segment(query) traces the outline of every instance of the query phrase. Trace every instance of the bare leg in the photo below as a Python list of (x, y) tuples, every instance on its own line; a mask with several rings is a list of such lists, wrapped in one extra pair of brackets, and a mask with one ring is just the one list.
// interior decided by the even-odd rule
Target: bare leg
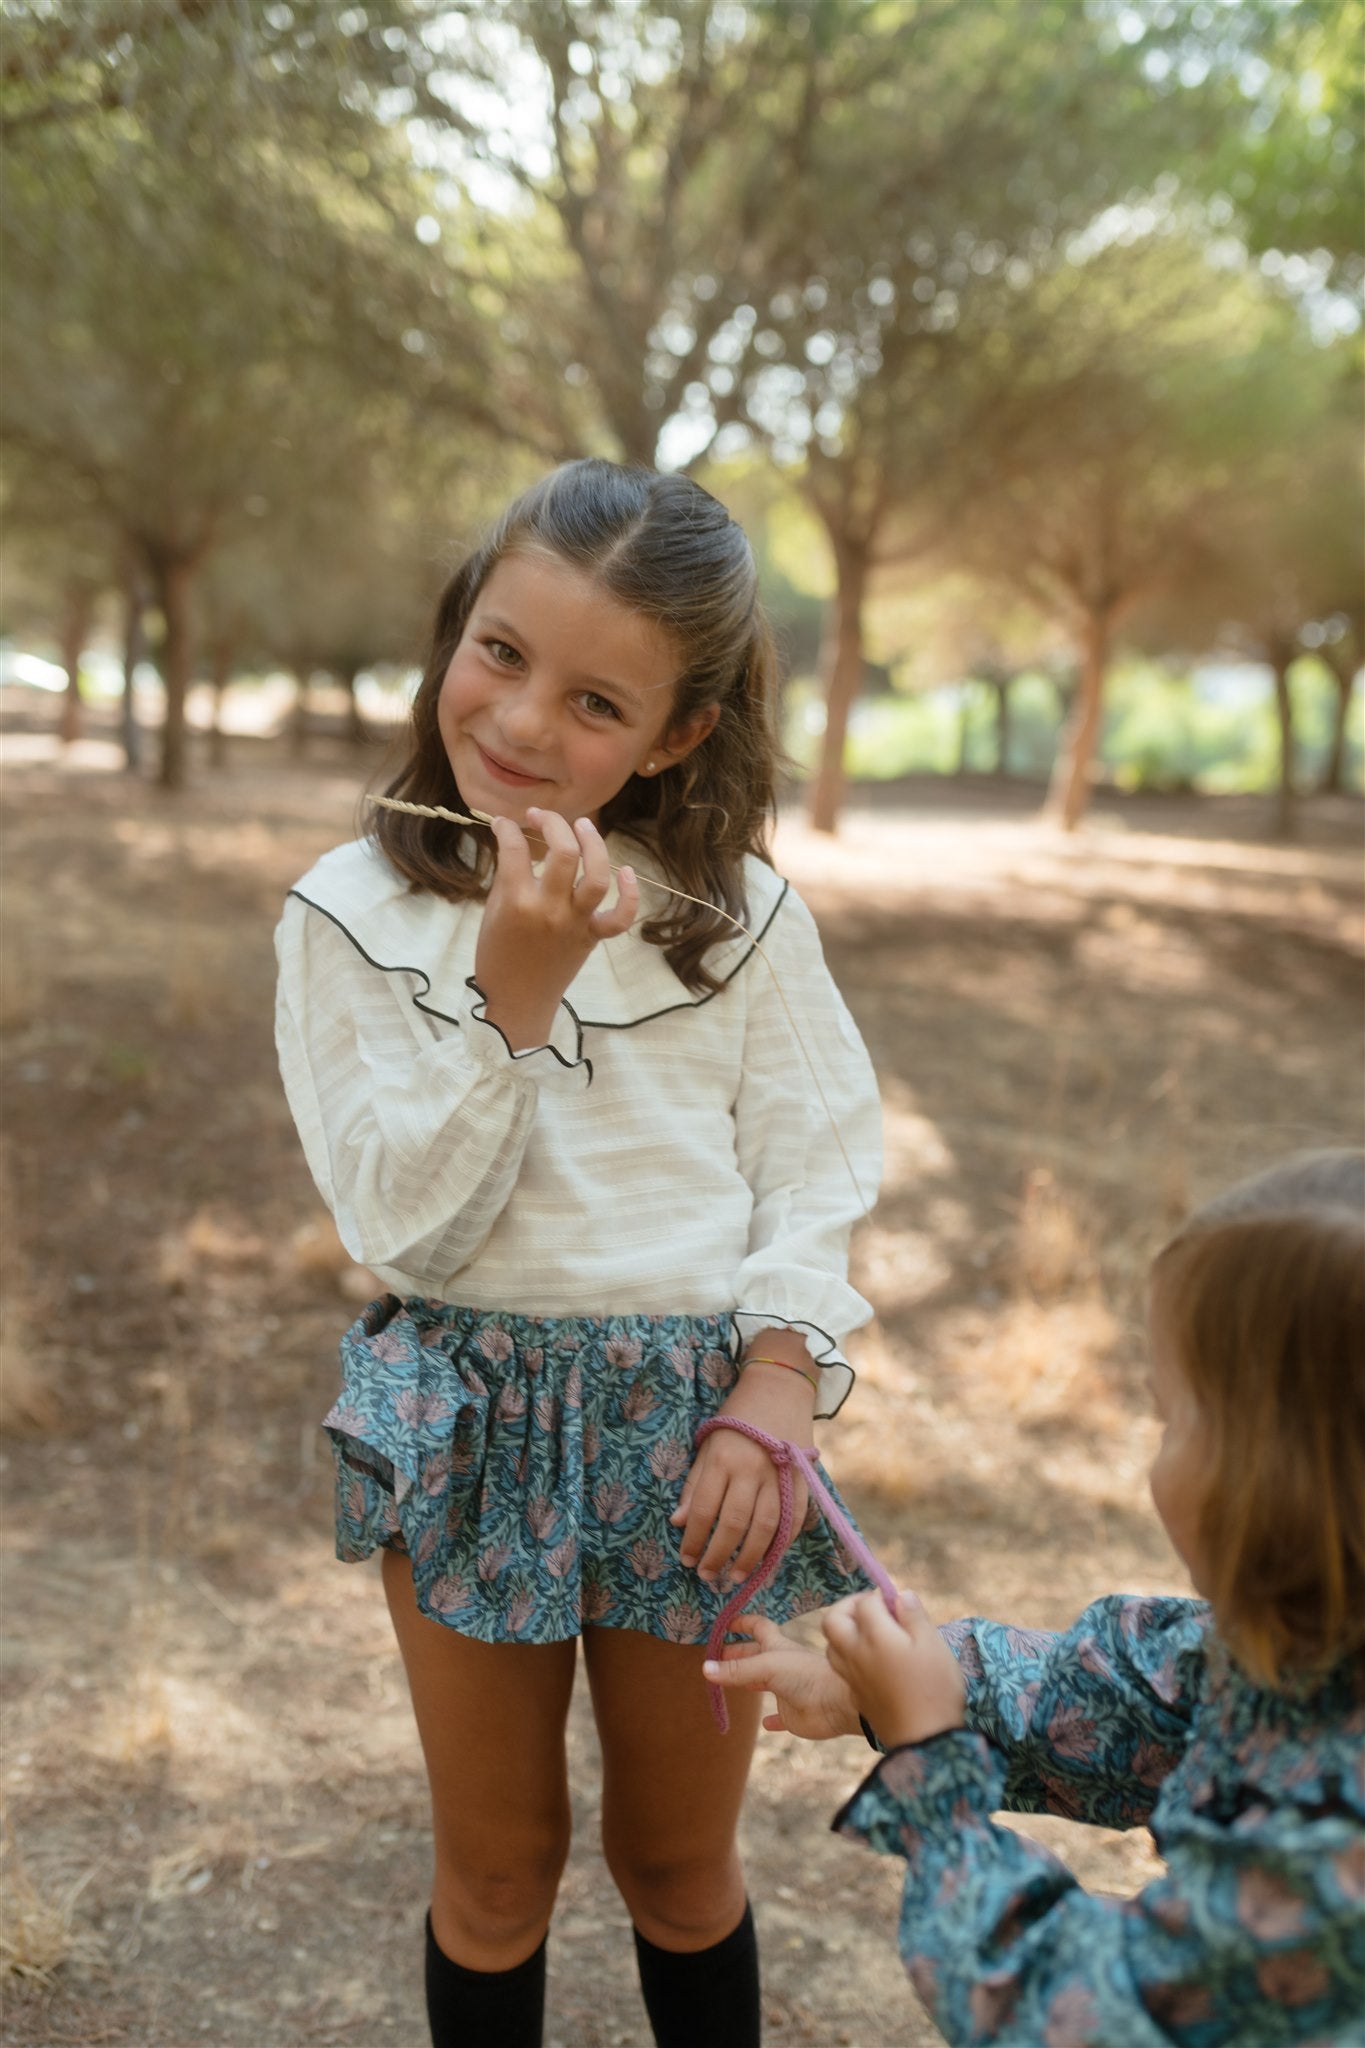
[(730, 1694), (731, 1728), (724, 1736), (715, 1727), (701, 1670), (703, 1648), (667, 1643), (641, 1632), (595, 1628), (584, 1632), (584, 1650), (603, 1755), (603, 1847), (609, 1867), (639, 1932), (658, 1947), (683, 1954), (710, 1948), (733, 1932), (745, 1912), (745, 1888), (735, 1835), (762, 1705), (760, 1696)]
[(410, 1564), (402, 1554), (383, 1552), (384, 1586), (405, 1666), (431, 1788), (435, 1857), (431, 1914), (433, 1934), (444, 1955), (470, 1969), (489, 1972), (509, 1970), (533, 1953), (544, 1937), (569, 1845), (570, 1819), (564, 1736), (577, 1650), (574, 1640), (545, 1645), (483, 1644), (427, 1618), (416, 1607)]

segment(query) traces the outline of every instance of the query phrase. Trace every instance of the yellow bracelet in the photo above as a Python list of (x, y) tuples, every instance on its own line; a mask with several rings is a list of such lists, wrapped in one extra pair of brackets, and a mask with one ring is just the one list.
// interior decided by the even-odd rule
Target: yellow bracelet
[(795, 1372), (805, 1379), (818, 1394), (819, 1390), (819, 1383), (815, 1374), (797, 1365), (784, 1360), (766, 1356), (743, 1358), (739, 1368), (740, 1372), (754, 1364), (765, 1364), (772, 1365)]

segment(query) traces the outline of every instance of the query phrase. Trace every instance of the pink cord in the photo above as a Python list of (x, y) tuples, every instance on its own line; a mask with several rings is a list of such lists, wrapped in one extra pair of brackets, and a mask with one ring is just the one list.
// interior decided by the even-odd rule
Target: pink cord
[[(698, 1443), (719, 1427), (735, 1430), (762, 1446), (772, 1459), (778, 1474), (780, 1509), (778, 1527), (764, 1557), (715, 1618), (708, 1638), (707, 1657), (718, 1661), (731, 1623), (776, 1572), (793, 1536), (793, 1499), (792, 1464), (797, 1465), (827, 1522), (880, 1590), (890, 1613), (895, 1614), (899, 1594), (888, 1574), (844, 1515), (818, 1474), (815, 1451), (773, 1436), (739, 1417), (717, 1415), (700, 1424), (695, 1436)], [(723, 1688), (712, 1683), (709, 1687), (713, 1715), (721, 1732), (728, 1732), (729, 1716)]]

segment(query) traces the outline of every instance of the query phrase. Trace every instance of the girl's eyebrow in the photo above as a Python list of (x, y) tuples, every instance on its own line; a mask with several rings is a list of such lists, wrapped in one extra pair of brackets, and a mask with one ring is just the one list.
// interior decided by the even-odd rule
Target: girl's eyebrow
[[(579, 679), (591, 689), (605, 693), (638, 709), (644, 709), (642, 700), (636, 691), (616, 680), (584, 673)], [(479, 628), (509, 635), (514, 641), (523, 642), (525, 637), (514, 623), (496, 614), (480, 611), (477, 615)]]

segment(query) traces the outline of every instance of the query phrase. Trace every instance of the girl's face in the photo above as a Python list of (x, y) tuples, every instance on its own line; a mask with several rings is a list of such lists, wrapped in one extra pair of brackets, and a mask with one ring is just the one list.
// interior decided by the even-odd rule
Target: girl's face
[(1153, 1318), (1151, 1333), (1153, 1403), (1164, 1431), (1148, 1477), (1155, 1508), (1197, 1591), (1203, 1591), (1203, 1563), (1198, 1527), (1208, 1469), (1208, 1450), (1205, 1424), (1171, 1342)]
[(528, 805), (555, 811), (569, 821), (597, 816), (633, 775), (661, 773), (699, 745), (713, 727), (719, 711), (711, 706), (680, 726), (673, 725), (673, 700), (681, 659), (669, 635), (658, 624), (623, 604), (583, 572), (549, 553), (528, 550), (504, 555), (486, 576), (442, 683), (438, 703), (438, 726), (461, 796), (473, 809), (523, 822)]

